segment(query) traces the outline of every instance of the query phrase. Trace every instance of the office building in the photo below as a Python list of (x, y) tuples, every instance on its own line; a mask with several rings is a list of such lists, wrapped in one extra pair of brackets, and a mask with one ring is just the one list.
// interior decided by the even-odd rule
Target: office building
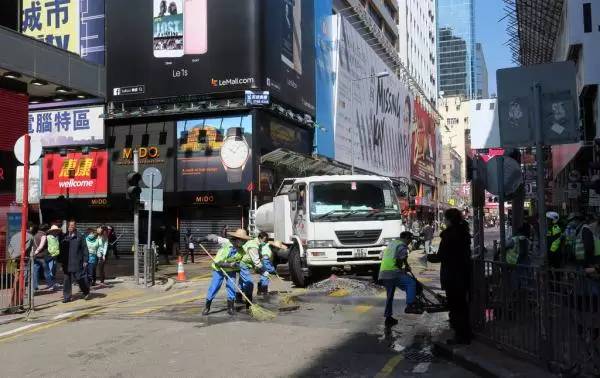
[(475, 93), (474, 98), (480, 99), (489, 98), (488, 81), (488, 72), (482, 45), (481, 43), (476, 43), (475, 52)]

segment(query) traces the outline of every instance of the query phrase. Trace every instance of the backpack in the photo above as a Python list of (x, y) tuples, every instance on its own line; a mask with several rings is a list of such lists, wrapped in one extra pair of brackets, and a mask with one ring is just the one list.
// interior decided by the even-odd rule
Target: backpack
[(57, 237), (53, 235), (48, 235), (47, 238), (47, 244), (48, 252), (51, 257), (55, 257), (59, 255), (60, 253), (60, 245), (59, 241)]

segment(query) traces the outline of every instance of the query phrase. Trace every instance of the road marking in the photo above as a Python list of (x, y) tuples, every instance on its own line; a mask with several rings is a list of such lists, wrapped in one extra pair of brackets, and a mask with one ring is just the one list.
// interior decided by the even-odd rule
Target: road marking
[(154, 306), (139, 310), (129, 313), (129, 315), (142, 315), (160, 310), (161, 309), (168, 306), (173, 306), (183, 304), (194, 301), (202, 298), (184, 298), (177, 301), (157, 306)]
[(375, 377), (376, 378), (381, 378), (389, 376), (394, 370), (399, 363), (403, 360), (403, 355), (398, 354), (390, 358), (383, 368), (379, 371)]
[(206, 280), (212, 277), (212, 273), (208, 273), (203, 275), (194, 277), (189, 280), (189, 281), (194, 282), (205, 280)]
[(193, 292), (193, 290), (186, 290), (182, 291), (163, 296), (155, 297), (139, 301), (133, 302), (132, 301), (131, 306), (123, 306), (126, 307), (131, 307), (143, 304), (148, 303), (159, 301), (176, 297), (189, 294)]
[(422, 374), (427, 372), (431, 363), (427, 362), (425, 363), (420, 363), (415, 366), (412, 372), (415, 373)]
[(361, 314), (363, 314), (369, 311), (374, 307), (370, 305), (358, 305), (354, 307), (354, 312)]
[(57, 320), (62, 319), (69, 316), (73, 314), (73, 312), (67, 312), (65, 313), (59, 314), (52, 318), (52, 320)]
[(0, 339), (5, 336), (7, 336), (26, 330), (33, 327), (38, 326), (45, 323), (46, 322), (42, 322), (40, 323), (36, 323), (30, 324), (23, 326), (17, 328), (12, 330), (1, 333), (0, 334)]

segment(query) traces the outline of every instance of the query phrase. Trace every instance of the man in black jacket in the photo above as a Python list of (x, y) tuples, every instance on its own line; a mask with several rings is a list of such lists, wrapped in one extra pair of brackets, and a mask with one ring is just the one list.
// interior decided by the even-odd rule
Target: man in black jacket
[(86, 300), (89, 299), (90, 290), (85, 271), (88, 260), (88, 250), (86, 241), (84, 236), (77, 231), (76, 222), (72, 219), (68, 225), (67, 233), (62, 240), (61, 245), (61, 260), (63, 267), (64, 276), (63, 299), (63, 303), (71, 302), (72, 288), (72, 283), (76, 280)]

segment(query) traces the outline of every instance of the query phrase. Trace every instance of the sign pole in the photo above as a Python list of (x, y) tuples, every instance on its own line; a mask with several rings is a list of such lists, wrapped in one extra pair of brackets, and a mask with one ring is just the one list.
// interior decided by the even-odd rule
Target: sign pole
[(545, 254), (547, 249), (546, 242), (546, 232), (547, 226), (546, 222), (545, 193), (544, 175), (545, 176), (543, 149), (542, 120), (541, 91), (541, 87), (540, 83), (535, 83), (533, 88), (534, 110), (534, 127), (536, 143), (536, 154), (537, 186), (538, 218), (538, 236), (539, 254)]
[(154, 174), (151, 174), (150, 197), (150, 205), (148, 215), (147, 243), (145, 263), (144, 271), (145, 273), (145, 282), (146, 288), (148, 285), (148, 278), (146, 272), (148, 272), (148, 263), (150, 258), (151, 246), (151, 241), (152, 219), (152, 215), (154, 195)]
[[(136, 285), (139, 285), (139, 206), (138, 201), (134, 201), (134, 213), (133, 217), (134, 237), (134, 276)], [(133, 171), (138, 173), (139, 167), (139, 162), (138, 149), (134, 149), (133, 154)]]
[(498, 156), (499, 162), (498, 176), (499, 186), (499, 211), (500, 233), (500, 253), (501, 261), (504, 262), (505, 260), (506, 237), (505, 216), (505, 199), (504, 176), (504, 156)]
[(29, 178), (30, 156), (30, 148), (31, 138), (29, 134), (25, 134), (24, 143), (24, 160), (23, 158), (24, 168), (23, 197), (21, 224), (21, 251), (19, 275), (19, 303), (23, 304), (25, 283), (24, 280), (25, 265), (26, 243), (26, 237), (28, 220), (29, 200), (28, 196), (29, 190)]

